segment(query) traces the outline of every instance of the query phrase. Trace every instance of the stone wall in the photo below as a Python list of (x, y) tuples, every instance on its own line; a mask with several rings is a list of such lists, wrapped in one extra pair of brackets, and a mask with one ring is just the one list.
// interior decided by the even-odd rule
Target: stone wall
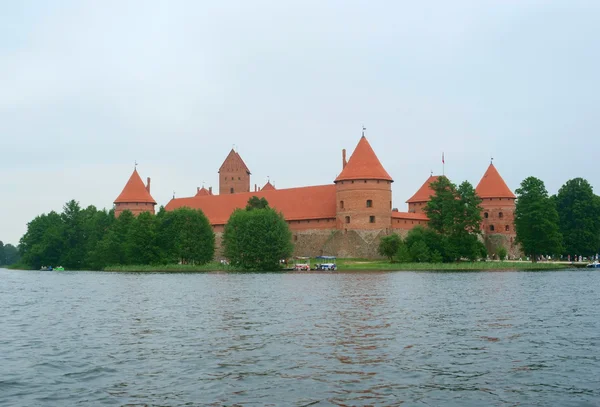
[[(305, 230), (293, 232), (294, 256), (307, 256), (314, 257), (322, 255), (335, 256), (342, 258), (381, 258), (377, 252), (378, 247), (381, 237), (386, 236), (386, 230), (369, 230), (365, 231), (353, 230), (349, 230), (346, 232), (334, 229), (315, 229), (313, 230)], [(216, 232), (215, 237), (216, 249), (214, 258), (219, 259), (223, 258), (221, 243), (223, 232)]]

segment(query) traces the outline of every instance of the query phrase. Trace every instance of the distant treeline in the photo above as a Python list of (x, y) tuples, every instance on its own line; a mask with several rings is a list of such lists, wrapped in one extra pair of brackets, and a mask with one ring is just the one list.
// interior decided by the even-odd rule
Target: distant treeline
[(171, 264), (175, 263), (196, 264), (203, 264), (213, 260), (215, 249), (215, 236), (207, 218), (202, 211), (184, 208), (166, 212), (162, 206), (157, 214), (143, 213), (135, 217), (128, 211), (123, 212), (117, 219), (114, 215), (114, 211), (99, 210), (92, 206), (82, 209), (76, 201), (72, 200), (63, 207), (63, 213), (52, 212), (38, 216), (29, 223), (26, 234), (21, 238), (19, 247), (21, 254), (20, 264), (27, 268), (38, 269), (43, 266), (62, 266), (68, 269), (85, 270), (100, 270), (109, 265), (154, 264)]
[(0, 266), (5, 266), (15, 264), (20, 261), (20, 256), (18, 248), (10, 244), (5, 244), (0, 240)]

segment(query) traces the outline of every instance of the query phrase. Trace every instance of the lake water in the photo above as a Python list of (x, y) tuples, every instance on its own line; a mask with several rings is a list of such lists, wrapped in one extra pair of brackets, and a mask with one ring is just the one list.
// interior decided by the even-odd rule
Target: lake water
[(441, 273), (384, 272), (313, 274), (132, 274), (89, 272), (29, 272), (0, 269), (0, 406), (206, 406), (592, 406), (600, 406), (600, 271)]

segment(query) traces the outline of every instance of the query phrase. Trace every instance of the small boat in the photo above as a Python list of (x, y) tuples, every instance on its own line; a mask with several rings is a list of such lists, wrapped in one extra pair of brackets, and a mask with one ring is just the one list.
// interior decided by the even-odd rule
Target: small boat
[(316, 259), (318, 260), (322, 260), (326, 261), (322, 263), (317, 263), (315, 267), (315, 270), (322, 270), (333, 271), (337, 270), (336, 257), (334, 256), (317, 256)]
[(594, 262), (587, 265), (586, 268), (600, 268), (600, 263), (598, 261), (594, 261)]
[(60, 266), (56, 267), (53, 269), (56, 271), (63, 271), (65, 270), (64, 267)]

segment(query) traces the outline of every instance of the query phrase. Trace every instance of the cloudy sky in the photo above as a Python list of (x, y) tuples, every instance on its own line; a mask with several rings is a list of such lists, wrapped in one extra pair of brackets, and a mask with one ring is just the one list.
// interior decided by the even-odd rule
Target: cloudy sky
[(234, 144), (252, 172), (252, 184), (264, 184), (269, 176), (278, 188), (331, 183), (341, 169), (341, 148), (354, 149), (365, 124), (369, 141), (393, 179), (393, 205), (406, 210), (405, 202), (431, 173), (441, 173), (441, 153), (445, 152), (447, 174), (456, 182), (467, 180), (476, 185), (493, 156), (495, 164), (513, 191), (526, 176), (541, 177), (552, 194), (569, 178), (586, 177), (600, 194), (600, 47), (600, 1), (509, 0), (437, 1), (318, 0), (122, 1), (19, 1), (0, 5), (0, 240), (16, 244), (32, 217), (53, 210), (60, 211), (65, 202), (74, 198), (82, 204), (110, 208), (130, 175), (136, 159), (141, 177), (152, 176), (152, 195), (164, 206), (174, 193), (179, 197), (194, 195), (197, 186), (218, 186), (217, 170)]

